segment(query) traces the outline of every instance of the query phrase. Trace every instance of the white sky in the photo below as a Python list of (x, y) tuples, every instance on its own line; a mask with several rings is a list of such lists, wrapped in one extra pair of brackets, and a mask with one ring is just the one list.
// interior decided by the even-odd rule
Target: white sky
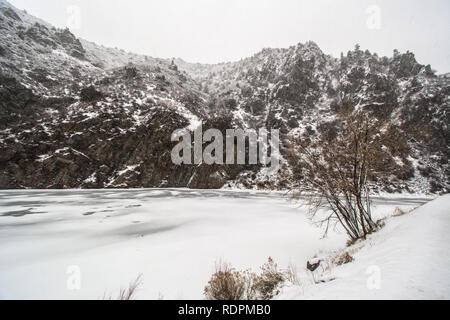
[[(342, 51), (346, 52), (359, 42), (362, 49), (368, 49), (381, 55), (391, 56), (393, 49), (413, 51), (421, 64), (429, 64), (440, 73), (450, 72), (450, 0), (444, 0), (38, 0), (8, 0), (14, 5), (59, 27), (72, 26), (71, 30), (79, 37), (108, 46), (122, 48), (128, 51), (164, 58), (179, 57), (192, 62), (212, 63), (237, 60), (250, 56), (266, 47), (287, 47), (309, 40), (315, 41), (324, 52), (338, 57)], [(70, 10), (71, 6), (78, 6), (80, 13), (79, 28), (77, 28), (76, 10)]]

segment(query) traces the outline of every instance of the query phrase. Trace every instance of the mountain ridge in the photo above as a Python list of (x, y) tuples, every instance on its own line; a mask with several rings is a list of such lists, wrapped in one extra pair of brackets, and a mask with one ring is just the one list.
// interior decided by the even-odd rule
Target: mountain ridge
[[(217, 64), (191, 64), (179, 59), (159, 59), (104, 47), (76, 37), (67, 29), (58, 29), (2, 1), (0, 11), (0, 116), (0, 150), (0, 188), (59, 188), (170, 187), (211, 188), (232, 187), (270, 189), (292, 188), (302, 180), (296, 174), (295, 159), (289, 159), (289, 136), (307, 140), (336, 127), (338, 120), (336, 116), (341, 105), (351, 105), (389, 122), (389, 129), (404, 142), (402, 148), (390, 146), (392, 180), (379, 182), (375, 187), (378, 191), (449, 192), (448, 150), (449, 140), (449, 78), (445, 75), (436, 76), (430, 66), (418, 63), (412, 52), (402, 53), (395, 51), (393, 57), (381, 57), (368, 51), (362, 51), (359, 46), (338, 58), (325, 54), (314, 41), (282, 49), (264, 49), (252, 56), (239, 61)], [(177, 129), (193, 126), (203, 120), (207, 126), (224, 130), (228, 128), (272, 128), (281, 130), (283, 163), (279, 176), (269, 176), (258, 166), (175, 166), (170, 162), (171, 133)]]

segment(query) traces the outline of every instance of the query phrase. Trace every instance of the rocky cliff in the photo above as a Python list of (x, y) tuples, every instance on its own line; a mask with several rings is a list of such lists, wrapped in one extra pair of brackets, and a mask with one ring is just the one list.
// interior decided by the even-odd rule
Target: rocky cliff
[[(249, 58), (236, 62), (213, 65), (191, 64), (179, 59), (172, 61), (128, 53), (122, 50), (106, 48), (75, 37), (69, 30), (60, 30), (13, 7), (5, 1), (0, 1), (0, 188), (103, 188), (160, 187), (220, 188), (227, 185), (248, 188), (289, 188), (301, 182), (301, 177), (296, 176), (296, 162), (289, 154), (288, 138), (294, 136), (305, 141), (339, 126), (337, 114), (344, 107), (359, 109), (387, 122), (386, 130), (390, 130), (399, 143), (388, 147), (394, 166), (389, 166), (391, 180), (377, 182), (376, 189), (388, 191), (449, 192), (449, 104), (450, 82), (448, 75), (435, 75), (430, 66), (418, 63), (411, 52), (404, 53), (394, 52), (392, 57), (382, 57), (357, 47), (338, 58), (327, 55), (312, 41), (285, 49), (266, 49)], [(204, 120), (205, 126), (222, 130), (235, 127), (280, 129), (282, 133), (282, 170), (276, 175), (269, 175), (259, 166), (177, 166), (171, 163), (170, 153), (174, 145), (170, 140), (173, 130), (193, 127)]]

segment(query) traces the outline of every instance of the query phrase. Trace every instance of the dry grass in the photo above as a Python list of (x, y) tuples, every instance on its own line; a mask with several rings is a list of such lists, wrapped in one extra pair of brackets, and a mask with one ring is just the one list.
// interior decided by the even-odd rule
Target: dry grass
[(233, 301), (240, 300), (254, 300), (253, 287), (253, 275), (247, 271), (241, 272), (237, 271), (230, 265), (226, 263), (218, 262), (215, 271), (204, 290), (204, 294), (207, 300), (218, 300), (225, 301), (229, 300)]
[(210, 280), (204, 290), (205, 298), (209, 300), (270, 300), (280, 293), (280, 289), (285, 282), (289, 282), (295, 285), (300, 284), (295, 267), (291, 265), (286, 271), (279, 270), (277, 265), (271, 257), (266, 264), (262, 265), (260, 274), (253, 273), (248, 270), (244, 271), (236, 271), (231, 265), (224, 263), (220, 263), (216, 264), (216, 269)]
[(345, 253), (342, 253), (333, 258), (333, 263), (338, 266), (339, 266), (350, 263), (354, 261), (354, 258), (347, 252), (343, 252)]
[(298, 277), (298, 274), (296, 266), (292, 264), (290, 264), (284, 273), (285, 279), (285, 281), (297, 286), (300, 286), (301, 284), (301, 283)]
[(408, 210), (403, 210), (402, 208), (396, 207), (393, 213), (392, 214), (377, 221), (377, 226), (378, 224), (379, 229), (381, 229), (385, 227), (387, 221), (391, 218), (400, 217), (409, 214), (413, 212), (424, 205), (425, 204), (422, 204), (420, 205)]
[(104, 295), (103, 300), (114, 300), (127, 301), (132, 300), (134, 299), (137, 292), (137, 291), (142, 284), (143, 280), (142, 278), (143, 278), (142, 274), (129, 284), (128, 288), (121, 288), (117, 297), (115, 298), (114, 299), (112, 295), (107, 296), (106, 294)]
[(257, 294), (258, 300), (269, 300), (280, 293), (279, 289), (281, 285), (285, 282), (285, 276), (282, 272), (278, 270), (277, 264), (269, 256), (268, 262), (261, 267), (261, 275), (254, 277), (254, 289)]

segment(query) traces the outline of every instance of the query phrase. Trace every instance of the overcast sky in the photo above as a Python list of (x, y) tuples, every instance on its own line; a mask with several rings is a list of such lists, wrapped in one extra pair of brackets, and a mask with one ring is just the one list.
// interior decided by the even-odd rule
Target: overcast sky
[(69, 26), (77, 36), (108, 46), (122, 48), (128, 51), (164, 58), (179, 57), (191, 62), (212, 63), (237, 60), (249, 56), (267, 47), (287, 47), (310, 40), (315, 41), (324, 52), (338, 57), (341, 52), (346, 52), (358, 42), (364, 48), (390, 57), (394, 48), (403, 51), (412, 50), (420, 63), (429, 64), (440, 73), (450, 72), (450, 0), (244, 0), (33, 0), (8, 0), (14, 5), (59, 27)]

